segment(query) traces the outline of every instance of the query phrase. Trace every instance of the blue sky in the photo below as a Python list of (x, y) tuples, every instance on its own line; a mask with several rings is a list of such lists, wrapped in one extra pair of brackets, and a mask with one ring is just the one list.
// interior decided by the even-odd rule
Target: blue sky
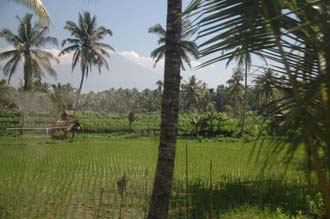
[[(149, 56), (150, 52), (156, 47), (157, 37), (148, 33), (148, 28), (157, 23), (164, 25), (166, 20), (167, 0), (44, 0), (45, 7), (46, 6), (53, 21), (53, 24), (50, 29), (49, 35), (57, 37), (60, 41), (69, 36), (63, 28), (66, 20), (77, 21), (79, 12), (84, 11), (88, 11), (97, 15), (98, 24), (110, 28), (113, 32), (113, 36), (105, 41), (114, 47), (118, 53), (131, 61), (161, 74), (163, 70), (161, 62), (157, 69), (152, 69), (152, 61)], [(225, 63), (217, 63), (216, 65), (197, 71), (188, 71), (182, 73), (185, 79), (195, 74), (198, 78), (203, 80), (211, 87), (215, 87), (219, 84), (225, 83), (229, 78), (234, 64), (225, 69)], [(15, 18), (16, 14), (22, 17), (30, 10), (9, 0), (0, 0), (0, 29), (4, 28), (8, 28), (16, 32), (18, 22)], [(9, 47), (4, 41), (0, 39), (0, 50)], [(183, 8), (190, 4), (190, 0), (183, 0)], [(198, 61), (194, 62), (197, 66)], [(0, 79), (4, 76), (1, 74)], [(62, 48), (55, 48), (59, 50)]]
[[(69, 36), (63, 28), (65, 21), (68, 20), (76, 21), (78, 17), (78, 13), (86, 10), (97, 15), (98, 24), (108, 27), (113, 30), (114, 36), (108, 41), (117, 50), (121, 51), (134, 50), (142, 55), (148, 55), (155, 46), (155, 37), (148, 33), (148, 28), (156, 23), (164, 24), (166, 17), (166, 0), (56, 0), (44, 0), (44, 3), (48, 10), (53, 20), (53, 25), (51, 28), (50, 35), (56, 36), (59, 40)], [(17, 24), (16, 15), (23, 16), (29, 11), (24, 7), (12, 2), (8, 0), (1, 0), (0, 17), (1, 22), (0, 27), (8, 27), (13, 30), (16, 30)], [(4, 45), (2, 40), (1, 45)]]

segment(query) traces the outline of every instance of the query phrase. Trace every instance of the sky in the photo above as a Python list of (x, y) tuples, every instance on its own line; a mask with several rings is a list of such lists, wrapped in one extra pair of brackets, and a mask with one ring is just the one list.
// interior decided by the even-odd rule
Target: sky
[[(87, 11), (96, 15), (98, 24), (111, 29), (113, 33), (112, 37), (104, 40), (114, 48), (117, 54), (127, 59), (135, 65), (136, 64), (157, 75), (163, 75), (163, 59), (157, 67), (153, 70), (153, 62), (150, 57), (150, 53), (157, 45), (157, 36), (149, 33), (147, 29), (157, 23), (165, 26), (167, 5), (167, 0), (64, 0), (45, 0), (43, 1), (52, 19), (53, 23), (50, 27), (49, 35), (57, 37), (61, 41), (70, 35), (63, 27), (66, 20), (78, 21), (78, 12)], [(207, 83), (211, 87), (215, 88), (219, 84), (224, 84), (230, 77), (233, 68), (236, 67), (234, 63), (226, 68), (225, 63), (218, 63), (197, 71), (191, 70), (182, 73), (184, 79), (186, 80), (193, 75)], [(8, 28), (16, 33), (18, 22), (15, 16), (23, 17), (29, 10), (23, 6), (17, 4), (10, 0), (0, 0), (0, 29)], [(99, 77), (90, 80), (86, 80), (84, 85), (87, 84), (88, 89), (83, 89), (83, 91), (106, 89), (108, 87), (98, 87), (97, 80), (112, 80), (109, 86), (114, 87), (123, 86), (118, 84), (110, 78), (106, 78), (106, 69), (101, 76), (95, 72), (95, 77)], [(67, 65), (66, 71), (61, 67), (61, 71), (65, 71), (70, 72), (70, 66), (71, 56), (62, 57), (61, 65)], [(3, 39), (0, 39), (0, 52), (10, 47)], [(48, 49), (57, 55), (61, 48), (49, 47)], [(189, 4), (191, 0), (183, 0), (183, 9)], [(193, 66), (200, 64), (204, 60), (193, 60)], [(60, 75), (58, 81), (65, 82), (65, 76)], [(22, 75), (16, 74), (16, 84)], [(1, 72), (0, 79), (5, 77)], [(119, 63), (112, 62), (113, 66)], [(149, 80), (141, 77), (140, 80)], [(59, 67), (55, 65), (55, 69), (59, 69)], [(119, 65), (114, 69), (120, 69)], [(49, 82), (56, 82), (56, 80), (51, 81)], [(78, 72), (75, 76), (78, 77)], [(134, 69), (133, 67), (128, 69)], [(119, 70), (118, 74), (121, 74)], [(116, 74), (116, 72), (111, 73)]]

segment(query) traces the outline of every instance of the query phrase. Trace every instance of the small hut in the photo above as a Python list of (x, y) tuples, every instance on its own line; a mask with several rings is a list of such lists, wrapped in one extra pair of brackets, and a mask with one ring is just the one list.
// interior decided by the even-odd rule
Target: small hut
[(63, 139), (61, 140), (67, 139), (67, 136), (69, 132), (72, 132), (72, 137), (74, 137), (75, 133), (76, 132), (81, 130), (81, 126), (78, 120), (73, 120), (73, 116), (74, 112), (73, 110), (66, 110), (60, 115), (60, 119), (56, 121), (54, 125), (55, 129), (54, 133), (53, 131), (53, 136), (54, 138)]

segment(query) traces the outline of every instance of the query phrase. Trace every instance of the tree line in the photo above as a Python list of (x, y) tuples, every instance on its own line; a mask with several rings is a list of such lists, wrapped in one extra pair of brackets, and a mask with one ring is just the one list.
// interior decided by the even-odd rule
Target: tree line
[[(180, 86), (180, 93), (179, 102), (180, 112), (185, 113), (196, 112), (200, 113), (215, 112), (225, 112), (232, 117), (236, 118), (240, 118), (243, 113), (243, 101), (244, 95), (243, 74), (241, 68), (235, 68), (231, 77), (225, 85), (219, 85), (216, 89), (207, 87), (207, 84), (193, 76), (187, 80), (183, 80)], [(154, 89), (142, 89), (144, 90), (122, 88), (116, 89), (112, 88), (106, 91), (82, 93), (76, 107), (77, 111), (92, 111), (96, 113), (115, 113), (126, 114), (130, 112), (141, 113), (160, 112), (161, 101), (163, 92), (163, 81), (157, 81)], [(60, 84), (62, 83), (52, 84), (38, 80), (33, 82), (30, 92), (30, 96), (35, 98), (29, 101), (30, 111), (41, 112), (51, 112), (58, 114), (67, 109), (72, 109), (77, 95), (77, 89), (70, 84)], [(285, 91), (279, 87), (273, 86), (272, 82), (276, 74), (270, 69), (266, 69), (263, 73), (255, 77), (254, 83), (248, 86), (248, 110), (262, 114), (264, 107), (272, 101), (280, 98), (284, 95)], [(21, 102), (19, 98), (24, 90), (24, 84), (17, 89), (7, 84), (3, 79), (0, 84), (0, 105), (2, 109), (14, 109), (19, 110)]]

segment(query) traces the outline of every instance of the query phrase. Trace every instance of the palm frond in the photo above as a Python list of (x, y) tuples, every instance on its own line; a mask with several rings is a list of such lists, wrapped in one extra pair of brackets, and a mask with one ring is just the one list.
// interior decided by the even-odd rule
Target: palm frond
[[(196, 60), (199, 56), (199, 54), (198, 49), (196, 43), (193, 41), (188, 41), (187, 39), (191, 37), (196, 31), (190, 29), (192, 23), (188, 20), (184, 20), (182, 23), (182, 27), (183, 31), (181, 45), (181, 66), (183, 70), (185, 70), (184, 66), (184, 62), (186, 62), (187, 63), (189, 67), (191, 67), (191, 63), (190, 59), (188, 55), (192, 55)], [(151, 57), (155, 60), (154, 67), (155, 67), (158, 61), (163, 57), (165, 53), (166, 35), (166, 30), (159, 24), (157, 24), (149, 28), (148, 32), (150, 33), (154, 33), (158, 34), (159, 37), (158, 42), (159, 47), (158, 47), (151, 52)]]
[(53, 37), (52, 37), (46, 36), (48, 37), (44, 37), (40, 38), (36, 43), (35, 41), (35, 46), (37, 47), (41, 47), (47, 45), (47, 44), (52, 45), (58, 46), (58, 42), (57, 38)]
[(0, 53), (0, 60), (8, 59), (9, 58), (15, 56), (20, 52), (15, 49), (13, 50), (11, 50)]
[(21, 55), (19, 54), (17, 54), (8, 61), (3, 68), (3, 72), (5, 76), (8, 76), (8, 82), (9, 82), (12, 76), (15, 72), (18, 64), (21, 59)]
[(148, 32), (151, 33), (155, 33), (159, 35), (159, 37), (164, 38), (166, 37), (166, 30), (159, 24), (157, 24), (149, 28)]
[(10, 0), (23, 5), (31, 9), (37, 14), (40, 19), (41, 22), (44, 23), (51, 23), (52, 21), (50, 16), (46, 8), (41, 0)]
[(13, 44), (15, 45), (19, 43), (23, 43), (23, 40), (18, 36), (13, 33), (8, 29), (3, 29), (0, 33), (0, 37), (5, 38), (5, 39), (9, 44)]
[(59, 54), (59, 56), (61, 56), (67, 53), (69, 53), (80, 49), (79, 45), (73, 45), (69, 46), (65, 48), (62, 50), (61, 51)]

